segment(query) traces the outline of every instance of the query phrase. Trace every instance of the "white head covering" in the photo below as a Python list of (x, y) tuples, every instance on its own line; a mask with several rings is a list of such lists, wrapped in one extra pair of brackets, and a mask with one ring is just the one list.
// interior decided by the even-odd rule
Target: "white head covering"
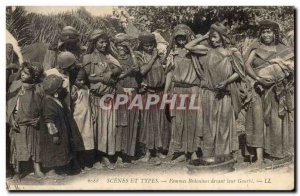
[(13, 49), (17, 55), (18, 56), (19, 64), (22, 64), (23, 62), (23, 57), (21, 52), (21, 48), (19, 47), (18, 42), (14, 36), (7, 30), (6, 31), (6, 43), (8, 43), (12, 44), (13, 48)]

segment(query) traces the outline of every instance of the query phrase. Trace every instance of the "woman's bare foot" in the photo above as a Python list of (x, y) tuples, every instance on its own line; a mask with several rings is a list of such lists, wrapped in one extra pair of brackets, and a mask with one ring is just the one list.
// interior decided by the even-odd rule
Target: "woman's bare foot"
[(107, 157), (103, 157), (102, 161), (105, 167), (106, 167), (111, 170), (114, 170), (115, 168), (114, 164), (111, 163)]
[(115, 164), (117, 167), (124, 168), (126, 167), (124, 162), (122, 161), (124, 160), (120, 157), (118, 157), (116, 163)]
[(93, 166), (94, 169), (103, 169), (104, 165), (103, 167), (103, 164), (98, 161), (99, 162), (94, 163)]
[(35, 171), (34, 173), (34, 177), (35, 176), (39, 178), (45, 178), (45, 174), (43, 172), (39, 171)]
[(157, 153), (157, 157), (161, 159), (164, 159), (168, 156), (161, 154), (163, 153)]
[(181, 155), (175, 159), (171, 161), (172, 164), (176, 164), (177, 163), (186, 161), (186, 158), (184, 153), (183, 155)]
[(195, 151), (191, 156), (191, 159), (192, 161), (198, 159), (198, 157)]
[(150, 153), (146, 153), (146, 155), (140, 160), (143, 162), (149, 162), (151, 158), (151, 157)]
[(54, 171), (56, 170), (50, 170), (46, 175), (48, 178), (53, 179), (64, 179), (64, 177), (60, 175), (59, 175)]
[(257, 160), (251, 164), (250, 167), (252, 169), (259, 169), (263, 167), (264, 163), (264, 161), (262, 160)]
[(14, 182), (20, 182), (21, 180), (21, 175), (18, 173), (14, 174), (14, 176), (12, 178)]

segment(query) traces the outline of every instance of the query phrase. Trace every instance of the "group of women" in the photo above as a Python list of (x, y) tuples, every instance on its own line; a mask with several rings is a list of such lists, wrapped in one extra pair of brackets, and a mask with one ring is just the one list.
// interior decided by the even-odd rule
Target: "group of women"
[[(147, 162), (154, 156), (163, 159), (169, 157), (172, 164), (189, 160), (191, 164), (214, 164), (224, 161), (240, 148), (237, 131), (236, 122), (241, 110), (246, 111), (246, 151), (254, 155), (254, 166), (263, 166), (264, 158), (281, 159), (293, 153), (293, 126), (290, 119), (293, 109), (293, 77), (294, 71), (293, 50), (280, 42), (278, 23), (268, 20), (260, 22), (258, 38), (243, 56), (239, 50), (234, 47), (230, 30), (221, 23), (214, 23), (207, 34), (203, 36), (196, 36), (187, 25), (179, 24), (173, 30), (166, 54), (162, 54), (156, 49), (157, 43), (155, 35), (149, 32), (142, 32), (138, 37), (138, 47), (134, 47), (132, 36), (121, 32), (111, 39), (104, 30), (95, 30), (91, 32), (88, 46), (86, 50), (79, 43), (79, 34), (75, 28), (68, 26), (63, 29), (58, 44), (50, 46), (44, 59), (43, 67), (47, 77), (41, 82), (32, 79), (31, 83), (42, 87), (38, 95), (49, 92), (58, 104), (70, 118), (55, 124), (57, 118), (62, 118), (63, 113), (55, 113), (51, 104), (39, 114), (36, 108), (36, 115), (47, 115), (45, 133), (53, 137), (55, 148), (45, 147), (39, 151), (47, 154), (48, 159), (39, 159), (30, 152), (39, 150), (43, 144), (37, 142), (37, 133), (28, 145), (28, 135), (33, 131), (27, 127), (33, 124), (25, 124), (26, 129), (21, 129), (22, 123), (12, 117), (20, 113), (20, 101), (23, 94), (11, 87), (7, 94), (14, 99), (9, 98), (8, 115), (13, 132), (12, 137), (13, 145), (17, 146), (12, 156), (19, 161), (26, 161), (31, 156), (36, 163), (47, 166), (47, 162), (55, 161), (57, 153), (70, 153), (72, 158), (67, 158), (56, 166), (67, 165), (72, 159), (84, 164), (84, 168), (105, 166), (112, 169), (119, 163), (140, 161)], [(152, 95), (165, 95), (197, 94), (198, 110), (174, 110), (169, 107), (161, 108), (157, 105), (142, 110), (137, 107), (129, 110), (124, 104), (117, 109), (105, 109), (99, 106), (100, 99), (107, 94), (126, 95), (132, 100), (139, 95), (145, 100)], [(105, 98), (104, 105), (114, 105), (113, 99)], [(69, 144), (65, 144), (61, 148), (71, 148), (63, 151), (56, 150), (68, 140)], [(19, 90), (23, 92), (27, 85), (22, 81)], [(20, 158), (26, 148), (29, 152), (25, 159)], [(23, 120), (35, 118), (27, 112)], [(78, 125), (64, 127), (61, 123)], [(65, 88), (66, 92), (61, 94), (60, 88)], [(39, 166), (35, 165), (36, 173), (39, 173)], [(56, 77), (64, 79), (60, 83)], [(74, 133), (75, 126), (79, 134)], [(190, 102), (190, 96), (185, 101)], [(66, 131), (72, 133), (63, 135)], [(15, 136), (19, 134), (25, 137)], [(81, 141), (82, 147), (78, 147)], [(91, 164), (85, 164), (93, 160)], [(22, 142), (23, 146), (18, 147)]]

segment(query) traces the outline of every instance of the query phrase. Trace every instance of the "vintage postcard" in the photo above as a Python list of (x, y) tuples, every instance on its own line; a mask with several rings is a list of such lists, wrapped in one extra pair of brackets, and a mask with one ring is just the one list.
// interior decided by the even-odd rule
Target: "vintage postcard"
[(37, 190), (173, 190), (189, 191), (200, 190), (295, 190), (295, 107), (295, 19), (295, 8), (291, 6), (118, 6), (111, 7), (99, 6), (74, 7), (59, 6), (6, 6), (6, 188), (10, 191)]

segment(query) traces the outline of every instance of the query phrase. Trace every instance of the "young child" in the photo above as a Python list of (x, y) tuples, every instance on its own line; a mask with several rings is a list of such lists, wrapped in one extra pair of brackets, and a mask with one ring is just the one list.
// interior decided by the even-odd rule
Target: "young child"
[(59, 177), (56, 173), (57, 169), (68, 164), (72, 160), (72, 155), (70, 146), (70, 133), (71, 135), (70, 121), (67, 114), (62, 102), (66, 94), (65, 90), (62, 86), (63, 80), (60, 76), (52, 75), (48, 75), (43, 81), (43, 88), (46, 95), (43, 101), (42, 118), (43, 116), (44, 128), (42, 133), (42, 140), (43, 144), (42, 153), (42, 160), (43, 166), (47, 168), (51, 168), (50, 172), (48, 172), (48, 176), (53, 178)]
[(73, 106), (73, 116), (80, 133), (83, 140), (84, 146), (84, 151), (79, 152), (79, 158), (81, 162), (81, 166), (85, 169), (92, 166), (92, 158), (94, 147), (94, 143), (95, 143), (94, 139), (93, 120), (91, 107), (90, 102), (90, 96), (89, 98), (90, 93), (88, 88), (86, 84), (87, 82), (87, 75), (85, 70), (81, 69), (78, 73), (75, 83), (72, 87), (71, 91), (71, 95)]
[(22, 64), (20, 79), (13, 82), (9, 89), (7, 99), (7, 119), (11, 128), (10, 132), (11, 142), (11, 163), (14, 165), (16, 173), (15, 177), (19, 180), (21, 176), (22, 172), (20, 166), (20, 162), (28, 161), (33, 160), (34, 172), (37, 177), (43, 177), (44, 175), (41, 170), (40, 166), (41, 158), (41, 152), (39, 124), (40, 112), (41, 108), (40, 108), (43, 96), (42, 90), (38, 84), (36, 84), (40, 75), (42, 72), (37, 71), (38, 67), (36, 67), (29, 63), (26, 62)]

